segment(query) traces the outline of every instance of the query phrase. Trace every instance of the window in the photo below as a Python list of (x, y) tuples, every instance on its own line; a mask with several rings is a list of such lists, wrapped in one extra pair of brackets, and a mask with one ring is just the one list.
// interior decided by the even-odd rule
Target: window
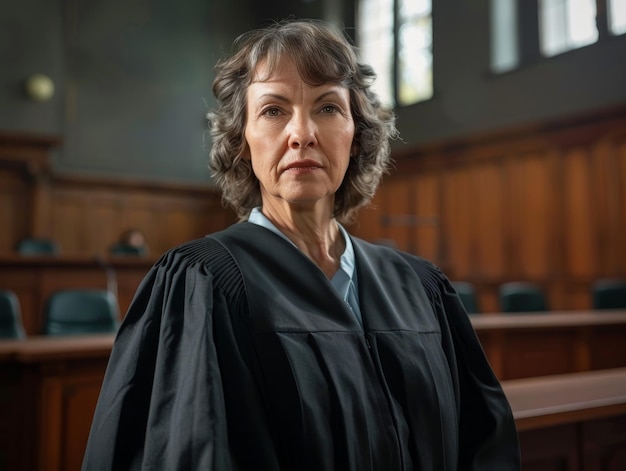
[(492, 70), (496, 72), (503, 72), (515, 68), (519, 62), (518, 47), (517, 16), (516, 12), (517, 4), (517, 0), (493, 0), (491, 7), (491, 22), (492, 44), (491, 58)]
[(429, 99), (433, 94), (432, 61), (432, 33), (431, 0), (359, 0), (357, 16), (357, 42), (359, 46), (362, 61), (372, 66), (379, 77), (374, 87), (388, 106), (405, 106)]
[[(532, 2), (521, 0), (491, 0), (491, 69), (495, 72), (504, 72), (541, 58), (552, 57), (565, 52), (606, 40), (607, 37), (626, 33), (626, 0), (539, 0)], [(599, 11), (597, 5), (603, 6)]]
[(549, 57), (574, 49), (594, 43), (598, 40), (598, 30), (595, 23), (596, 15), (596, 0), (539, 0), (539, 19), (540, 47), (542, 55)]
[(626, 33), (626, 1), (622, 0), (609, 0), (607, 3), (609, 26), (610, 33), (614, 35), (620, 35)]

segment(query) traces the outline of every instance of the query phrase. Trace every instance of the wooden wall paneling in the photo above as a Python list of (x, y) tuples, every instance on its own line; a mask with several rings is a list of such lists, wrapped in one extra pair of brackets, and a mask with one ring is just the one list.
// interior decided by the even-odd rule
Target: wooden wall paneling
[(626, 415), (620, 415), (622, 416), (612, 417), (585, 422), (581, 424), (582, 432), (581, 434), (584, 460), (583, 463), (583, 469), (587, 471), (623, 471), (626, 467)]
[(540, 280), (548, 278), (553, 275), (555, 263), (553, 256), (554, 248), (552, 229), (555, 224), (556, 211), (555, 204), (555, 175), (551, 164), (553, 162), (545, 152), (535, 152), (530, 154), (519, 155), (512, 159), (510, 182), (514, 192), (515, 204), (511, 209), (509, 216), (514, 229), (512, 235), (515, 239), (512, 245), (516, 248), (511, 255), (516, 259), (515, 264), (518, 270), (515, 275), (521, 280)]
[(100, 199), (94, 196), (88, 198), (91, 202), (92, 209), (85, 207), (85, 220), (83, 244), (80, 248), (82, 253), (108, 253), (109, 248), (118, 240), (122, 231), (120, 226), (124, 226), (124, 214), (126, 205), (120, 203), (118, 206), (110, 204), (106, 199)]
[(124, 318), (140, 284), (143, 279), (150, 269), (148, 267), (143, 271), (132, 268), (126, 269), (119, 267), (115, 268), (115, 272), (117, 287), (117, 295), (120, 312), (119, 313), (121, 318)]
[(31, 209), (30, 213), (31, 223), (31, 230), (29, 236), (47, 238), (51, 236), (51, 221), (49, 217), (51, 206), (51, 191), (50, 176), (48, 172), (41, 172), (34, 175), (34, 184), (32, 188), (31, 199)]
[(615, 177), (613, 181), (614, 193), (616, 204), (612, 207), (611, 220), (615, 221), (613, 228), (615, 232), (616, 243), (615, 248), (614, 264), (609, 274), (613, 276), (618, 275), (626, 278), (626, 245), (624, 241), (626, 238), (626, 135), (622, 135), (616, 145), (615, 152), (616, 164), (613, 168)]
[(201, 237), (210, 232), (221, 230), (228, 224), (234, 222), (234, 215), (220, 206), (217, 196), (209, 192), (192, 192), (188, 195), (183, 192), (170, 191), (163, 194), (157, 190), (149, 191), (111, 184), (101, 183), (93, 188), (86, 184), (72, 182), (54, 188), (52, 208), (53, 233), (63, 246), (70, 247), (77, 253), (90, 254), (106, 253), (112, 244), (117, 241), (121, 233), (131, 227), (141, 229), (146, 235), (152, 254), (159, 254), (172, 247), (188, 240)]
[[(62, 370), (44, 373), (40, 390), (41, 394), (40, 404), (41, 410), (39, 430), (47, 432), (39, 437), (38, 457), (39, 469), (53, 471), (80, 471), (82, 463), (82, 458), (87, 442), (91, 421), (98, 397), (106, 364), (105, 360), (101, 362), (98, 369), (94, 364), (92, 360), (89, 371), (77, 371), (67, 372)], [(56, 368), (63, 367), (63, 365), (55, 365)], [(74, 365), (73, 370), (79, 370)]]
[(356, 220), (352, 223), (348, 225), (349, 230), (356, 236), (372, 242), (377, 242), (381, 241), (385, 238), (380, 220), (384, 198), (384, 193), (386, 190), (386, 179), (383, 179), (378, 189), (371, 202), (366, 206), (359, 210)]
[(31, 206), (30, 199), (30, 193), (26, 182), (19, 173), (10, 169), (4, 169), (0, 168), (0, 218), (3, 228), (0, 232), (0, 252), (13, 252), (17, 243), (21, 238), (30, 235), (30, 223), (29, 210)]
[(415, 253), (432, 261), (438, 264), (442, 264), (441, 242), (442, 234), (441, 226), (443, 222), (441, 215), (440, 200), (440, 179), (438, 174), (434, 172), (427, 172), (418, 174), (416, 177), (413, 189), (413, 196), (414, 200), (411, 205), (414, 209), (413, 213), (416, 217), (416, 225), (414, 228), (414, 247)]
[(518, 352), (514, 354), (508, 354), (504, 355), (502, 370), (500, 380), (514, 379), (522, 377), (539, 376), (576, 372), (581, 370), (581, 366), (577, 362), (580, 339), (578, 332), (574, 329), (568, 330), (562, 329), (557, 332), (542, 332), (537, 330), (525, 332), (520, 331), (512, 335), (508, 335), (506, 339), (506, 349), (510, 352)]
[(563, 236), (565, 253), (566, 273), (573, 277), (589, 279), (595, 275), (597, 259), (596, 246), (594, 241), (597, 231), (593, 224), (593, 211), (595, 199), (591, 184), (591, 172), (590, 155), (587, 148), (578, 147), (566, 151), (562, 157), (563, 169), (563, 181), (565, 197)]
[(85, 235), (86, 231), (92, 229), (87, 226), (87, 212), (98, 212), (97, 208), (91, 204), (93, 200), (89, 198), (89, 194), (76, 195), (75, 192), (70, 192), (62, 190), (55, 190), (53, 193), (53, 201), (51, 207), (50, 218), (51, 232), (50, 236), (58, 242), (61, 248), (62, 253), (67, 254), (79, 253), (86, 250), (88, 254), (95, 252), (86, 246), (87, 239)]
[(489, 160), (477, 164), (472, 167), (471, 194), (473, 203), (470, 208), (472, 216), (471, 236), (473, 240), (472, 245), (476, 249), (473, 253), (473, 263), (474, 267), (472, 275), (481, 279), (491, 280), (501, 278), (506, 274), (504, 226), (505, 210), (508, 200), (506, 193), (507, 182), (501, 161)]
[(592, 304), (590, 286), (591, 280), (587, 278), (583, 279), (579, 279), (568, 276), (566, 271), (559, 284), (562, 288), (559, 298), (551, 299), (552, 305), (563, 310), (580, 310), (591, 309)]
[[(28, 236), (49, 237), (48, 217), (49, 207), (49, 178), (50, 172), (49, 153), (52, 148), (58, 147), (62, 142), (58, 137), (33, 135), (27, 133), (5, 132), (0, 132), (0, 173), (9, 172), (15, 180), (23, 183), (20, 193), (25, 189), (27, 193), (18, 196), (20, 202), (16, 205), (17, 211), (23, 211), (27, 218), (27, 227), (22, 228), (21, 216), (14, 212), (10, 215), (18, 217), (13, 220), (3, 220), (5, 235), (0, 241), (7, 245), (0, 246), (0, 251), (12, 251), (20, 238)], [(0, 184), (2, 184), (2, 177), (0, 177)], [(14, 228), (19, 225), (18, 231)]]
[(176, 205), (171, 205), (165, 213), (165, 217), (158, 223), (161, 246), (160, 248), (166, 249), (188, 240), (204, 236), (207, 233), (201, 229), (202, 225), (199, 219), (199, 211), (193, 211), (192, 208), (187, 208)]
[(414, 215), (412, 205), (412, 180), (404, 178), (391, 178), (386, 181), (382, 196), (382, 203), (380, 216), (383, 229), (383, 238), (394, 241), (397, 247), (408, 252), (415, 253), (414, 235), (414, 226), (417, 220)]
[(597, 266), (598, 273), (611, 273), (615, 259), (616, 249), (613, 235), (617, 233), (612, 227), (617, 221), (612, 220), (615, 215), (613, 208), (617, 202), (616, 193), (618, 186), (611, 181), (618, 176), (612, 169), (615, 159), (614, 150), (616, 145), (611, 139), (603, 138), (593, 144), (591, 148), (591, 159), (593, 163), (592, 186), (595, 198), (594, 207), (594, 224), (597, 229), (597, 236), (595, 240), (598, 257)]
[(24, 420), (21, 414), (20, 407), (16, 407), (15, 404), (19, 404), (23, 397), (22, 391), (20, 389), (20, 373), (18, 365), (3, 365), (0, 369), (0, 410), (2, 410), (2, 420), (0, 420), (0, 469), (8, 471), (22, 469), (19, 463), (20, 457), (19, 451), (19, 446), (14, 446), (16, 439), (22, 439), (22, 429), (14, 426)]
[(466, 165), (450, 167), (443, 177), (443, 212), (445, 216), (442, 226), (446, 247), (447, 259), (449, 263), (449, 276), (455, 280), (472, 280), (476, 279), (474, 259), (472, 255), (475, 249), (473, 245), (472, 232), (473, 221), (472, 216), (472, 192), (470, 167)]
[(626, 332), (626, 326), (621, 325), (619, 326), (595, 326), (593, 334), (590, 338), (589, 345), (589, 369), (602, 369), (615, 368), (626, 364), (626, 349), (624, 349), (624, 339)]
[(581, 471), (577, 435), (578, 431), (576, 424), (567, 424), (538, 430), (521, 431), (519, 435), (522, 466), (523, 471)]

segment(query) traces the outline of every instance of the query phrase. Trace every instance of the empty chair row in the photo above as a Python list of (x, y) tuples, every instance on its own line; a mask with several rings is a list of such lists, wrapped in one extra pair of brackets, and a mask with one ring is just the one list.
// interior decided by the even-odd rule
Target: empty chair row
[[(521, 281), (504, 283), (499, 287), (498, 296), (501, 311), (506, 313), (525, 312), (548, 312), (549, 306), (544, 292), (537, 284)], [(591, 287), (592, 303), (593, 309), (626, 309), (626, 280), (614, 279), (603, 279), (595, 282)], [(466, 311), (470, 314), (475, 314), (481, 312), (473, 283), (462, 281), (455, 281), (453, 284)]]
[[(59, 243), (53, 239), (45, 238), (29, 237), (19, 241), (15, 251), (21, 255), (30, 256), (56, 256), (61, 254), (61, 247)], [(148, 247), (143, 236), (140, 232), (136, 231), (133, 233), (129, 232), (123, 234), (123, 237), (109, 248), (110, 255), (125, 255), (144, 256), (148, 254)]]
[[(62, 335), (92, 333), (112, 333), (116, 331), (119, 323), (119, 311), (116, 297), (111, 291), (96, 289), (79, 289), (75, 290), (64, 290), (53, 293), (47, 301), (44, 314), (43, 335)], [(21, 317), (20, 303), (15, 293), (9, 290), (0, 290), (0, 338), (20, 339), (25, 337)]]

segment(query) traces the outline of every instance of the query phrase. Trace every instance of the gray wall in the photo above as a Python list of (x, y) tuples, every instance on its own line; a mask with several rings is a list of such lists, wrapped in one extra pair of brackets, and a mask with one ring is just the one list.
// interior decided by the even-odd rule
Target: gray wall
[[(325, 18), (344, 26), (353, 35), (354, 20), (352, 0), (276, 0), (270, 3), (256, 0), (118, 0), (23, 0), (19, 2), (3, 1), (0, 20), (0, 131), (23, 131), (62, 136), (64, 144), (54, 156), (54, 168), (59, 173), (96, 175), (168, 181), (208, 182), (205, 111), (214, 104), (210, 90), (214, 64), (239, 33), (263, 23), (288, 16)], [(434, 0), (435, 95), (432, 100), (396, 111), (403, 141), (395, 143), (395, 148), (407, 150), (410, 146), (587, 112), (626, 101), (626, 35), (498, 76), (489, 73), (489, 23), (488, 0)], [(29, 102), (22, 90), (23, 79), (36, 72), (48, 74), (56, 83), (56, 94), (49, 103)]]
[[(64, 173), (150, 180), (209, 182), (205, 136), (207, 107), (212, 106), (211, 86), (214, 63), (230, 45), (235, 35), (256, 25), (250, 18), (247, 0), (216, 1), (196, 0), (138, 0), (122, 1), (100, 0), (24, 0), (20, 2), (4, 2), (0, 23), (0, 131), (21, 131), (62, 136), (63, 147), (54, 156), (55, 171)], [(31, 102), (23, 93), (23, 80), (33, 73), (46, 73), (56, 84), (54, 99), (44, 103)]]
[(395, 147), (407, 148), (412, 144), (436, 141), (580, 114), (626, 102), (626, 35), (615, 37), (603, 44), (597, 44), (569, 52), (502, 75), (492, 75), (489, 70), (489, 0), (474, 0), (440, 1), (434, 0), (434, 60), (435, 94), (433, 100), (398, 110), (398, 126), (406, 143)]

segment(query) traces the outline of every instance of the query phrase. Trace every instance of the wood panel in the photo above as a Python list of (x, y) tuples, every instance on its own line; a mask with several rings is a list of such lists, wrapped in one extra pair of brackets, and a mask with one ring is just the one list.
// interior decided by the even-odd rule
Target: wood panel
[(471, 167), (472, 179), (471, 193), (472, 211), (472, 245), (475, 249), (472, 259), (472, 276), (491, 280), (504, 275), (507, 262), (505, 251), (504, 226), (504, 213), (506, 201), (506, 181), (501, 163), (497, 161), (482, 161)]
[(472, 211), (473, 207), (471, 203), (472, 199), (471, 175), (467, 166), (453, 168), (444, 174), (443, 181), (444, 218), (441, 224), (443, 228), (442, 236), (445, 240), (446, 254), (446, 259), (452, 267), (455, 277), (462, 279), (474, 279), (474, 265), (472, 258), (475, 247), (473, 246), (472, 231), (473, 224)]
[(626, 415), (600, 420), (595, 420), (587, 422), (582, 425), (582, 437), (584, 461), (583, 469), (590, 471), (622, 471), (626, 469)]
[(592, 189), (591, 182), (592, 166), (588, 149), (578, 148), (565, 153), (561, 160), (563, 173), (564, 205), (563, 232), (568, 236), (564, 239), (565, 261), (565, 269), (572, 277), (589, 278), (596, 272), (596, 264), (598, 256), (594, 242), (596, 231), (594, 211), (596, 199)]
[(555, 206), (555, 188), (552, 184), (554, 180), (554, 156), (540, 152), (518, 155), (511, 159), (509, 170), (510, 191), (514, 199), (511, 203), (511, 212), (515, 216), (510, 218), (511, 230), (511, 245), (516, 249), (510, 251), (515, 271), (507, 274), (522, 279), (544, 279), (550, 277), (556, 264), (554, 257), (555, 250), (553, 228), (553, 222), (558, 216)]
[(412, 187), (413, 195), (412, 212), (416, 217), (412, 235), (413, 241), (412, 251), (432, 260), (441, 259), (440, 214), (440, 186), (438, 173), (432, 172), (426, 172), (416, 177), (415, 183)]
[(626, 311), (590, 311), (586, 312), (569, 311), (546, 314), (503, 314), (484, 316), (472, 316), (470, 319), (495, 374), (501, 380), (570, 373), (592, 370), (626, 367), (626, 352), (622, 347), (626, 339)]
[[(581, 471), (578, 449), (578, 432), (576, 424), (569, 424), (537, 430), (519, 432), (520, 450), (522, 461), (522, 470), (527, 471)], [(546, 446), (547, 442), (551, 446)]]
[(568, 471), (576, 470), (593, 471), (614, 471), (626, 469), (626, 368), (618, 368), (563, 375), (558, 375), (524, 379), (503, 382), (502, 386), (510, 403), (519, 433), (522, 464), (523, 470)]
[(114, 335), (95, 336), (50, 337), (32, 337), (24, 341), (5, 341), (0, 344), (0, 382), (2, 389), (0, 404), (4, 413), (0, 428), (0, 469), (23, 471), (37, 470), (46, 471), (67, 471), (80, 470), (93, 414), (113, 341)]
[(0, 216), (3, 223), (0, 229), (0, 253), (12, 252), (21, 238), (32, 236), (53, 238), (60, 244), (62, 253), (90, 255), (105, 253), (117, 240), (122, 232), (130, 228), (137, 228), (145, 234), (153, 254), (159, 254), (178, 244), (224, 228), (235, 221), (235, 213), (222, 207), (219, 196), (209, 184), (205, 186), (61, 175), (54, 174), (49, 165), (49, 151), (62, 144), (58, 139), (38, 136), (0, 133)]
[[(474, 282), (483, 313), (500, 311), (497, 294), (499, 285), (508, 281), (531, 281), (540, 285), (547, 294), (549, 308), (556, 310), (581, 310), (591, 308), (591, 284), (598, 278), (626, 277), (626, 246), (623, 242), (626, 229), (626, 107), (622, 106), (589, 114), (494, 133), (416, 147), (394, 156), (397, 168), (384, 180), (377, 201), (394, 202), (379, 205), (367, 215), (368, 224), (357, 228), (356, 235), (368, 239), (384, 234), (395, 239), (400, 247), (431, 259), (444, 268), (450, 279)], [(388, 230), (374, 226), (377, 212), (379, 221), (387, 221), (400, 208), (422, 218), (425, 214), (437, 222), (437, 234), (424, 227)]]

